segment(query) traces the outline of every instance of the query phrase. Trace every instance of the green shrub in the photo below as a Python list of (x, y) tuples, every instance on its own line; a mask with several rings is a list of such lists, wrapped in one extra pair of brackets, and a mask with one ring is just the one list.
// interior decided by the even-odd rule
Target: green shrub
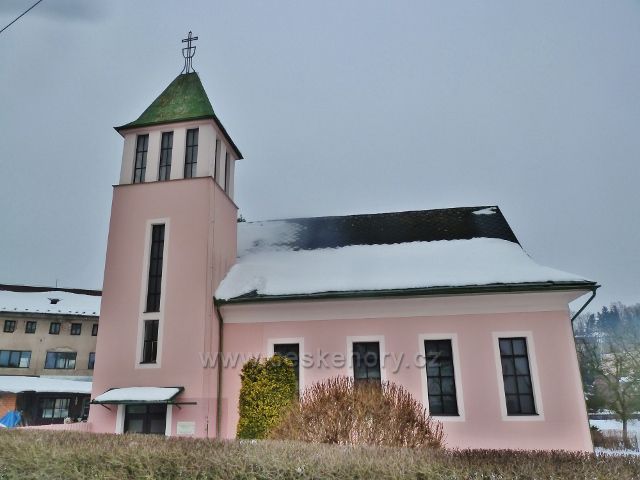
[(303, 392), (298, 403), (291, 406), (280, 422), (269, 434), (273, 439), (353, 445), (366, 445), (439, 448), (443, 445), (443, 433), (441, 423), (430, 418), (422, 404), (401, 386), (390, 382), (379, 384), (370, 382), (357, 384), (350, 377), (336, 377), (313, 385)]
[(264, 360), (251, 359), (243, 367), (241, 373), (241, 386), (239, 404), (239, 411), (240, 417), (237, 428), (237, 437), (244, 439), (261, 439), (266, 437), (268, 432), (278, 421), (284, 410), (288, 408), (296, 394), (296, 380), (292, 360), (279, 355)]
[(0, 479), (15, 480), (63, 479), (68, 480), (170, 480), (187, 479), (210, 480), (282, 480), (359, 479), (375, 480), (406, 479), (420, 480), (433, 479), (514, 480), (536, 479), (591, 480), (623, 480), (640, 478), (640, 458), (627, 456), (600, 456), (562, 452), (547, 452), (423, 449), (332, 445), (271, 441), (246, 442), (183, 438), (166, 438), (162, 436), (133, 434), (119, 435), (13, 429), (0, 430)]

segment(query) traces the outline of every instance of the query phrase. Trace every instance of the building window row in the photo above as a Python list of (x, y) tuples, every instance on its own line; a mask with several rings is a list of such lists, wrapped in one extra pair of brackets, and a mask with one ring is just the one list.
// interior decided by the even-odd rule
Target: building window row
[[(199, 128), (186, 129), (184, 166), (183, 179), (196, 177), (197, 173), (198, 148), (199, 140)], [(160, 154), (157, 181), (165, 181), (170, 180), (171, 176), (173, 142), (173, 131), (161, 133)], [(136, 137), (136, 148), (134, 160), (133, 177), (132, 183), (145, 183), (149, 138), (149, 134), (141, 134)], [(213, 176), (216, 182), (220, 184), (221, 140), (216, 138), (214, 157), (214, 172)], [(229, 193), (231, 180), (231, 166), (232, 162), (230, 154), (226, 151), (224, 160), (225, 164), (224, 190)]]
[[(49, 323), (49, 334), (55, 335), (59, 335), (61, 330), (61, 322), (54, 321)], [(25, 334), (35, 334), (37, 329), (37, 321), (25, 321)], [(16, 329), (16, 320), (4, 320), (4, 333), (13, 333)], [(70, 335), (81, 335), (82, 331), (82, 323), (72, 323), (70, 329)], [(98, 323), (93, 323), (91, 336), (97, 336), (98, 328)]]
[[(527, 342), (527, 337), (500, 337), (498, 341), (507, 415), (512, 416), (537, 415)], [(455, 417), (460, 415), (458, 404), (454, 352), (451, 338), (424, 340), (425, 368), (429, 413), (434, 416), (446, 416)], [(351, 343), (353, 374), (355, 383), (370, 382), (381, 382), (381, 349), (379, 341), (355, 341)], [(300, 344), (282, 343), (273, 345), (273, 353), (290, 358), (294, 363), (296, 379), (300, 379)]]
[[(0, 350), (0, 368), (29, 368), (32, 352), (30, 351), (8, 350)], [(45, 362), (45, 369), (75, 369), (76, 363), (77, 352), (47, 352)], [(95, 359), (95, 352), (90, 352), (88, 359), (88, 369), (94, 369)]]

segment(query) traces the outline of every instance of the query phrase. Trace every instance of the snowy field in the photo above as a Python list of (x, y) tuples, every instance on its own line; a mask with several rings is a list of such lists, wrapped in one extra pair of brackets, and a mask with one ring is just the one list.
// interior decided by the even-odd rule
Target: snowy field
[[(598, 428), (601, 432), (605, 433), (608, 431), (622, 432), (622, 422), (618, 420), (590, 420), (590, 425)], [(607, 449), (599, 447), (595, 447), (595, 454), (600, 455), (625, 456), (625, 455), (640, 456), (640, 451), (632, 450), (619, 450)], [(630, 437), (636, 436), (640, 439), (640, 420), (632, 420), (628, 422), (628, 433)]]
[[(590, 420), (590, 425), (596, 427), (600, 430), (604, 432), (605, 431), (613, 430), (621, 432), (622, 430), (622, 422), (618, 420)], [(640, 437), (640, 420), (632, 420), (628, 422), (628, 431), (630, 435), (636, 435)]]

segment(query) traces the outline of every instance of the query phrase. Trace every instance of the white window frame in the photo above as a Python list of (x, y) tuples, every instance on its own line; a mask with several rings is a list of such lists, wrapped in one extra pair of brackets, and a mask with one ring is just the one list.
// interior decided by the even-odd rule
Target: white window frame
[[(495, 364), (498, 382), (499, 402), (503, 421), (544, 421), (544, 411), (538, 371), (538, 365), (533, 334), (531, 331), (493, 331), (492, 336)], [(499, 343), (499, 338), (513, 338), (515, 337), (523, 337), (526, 339), (529, 367), (533, 391), (534, 403), (537, 414), (533, 415), (508, 415), (507, 410), (503, 376)]]
[(460, 354), (458, 344), (458, 338), (456, 333), (434, 333), (430, 334), (419, 334), (419, 351), (425, 363), (420, 370), (423, 403), (425, 408), (429, 414), (428, 380), (426, 360), (425, 340), (451, 340), (454, 371), (454, 379), (456, 391), (456, 399), (458, 410), (458, 416), (446, 415), (432, 415), (436, 420), (447, 422), (461, 422), (465, 421), (464, 397), (461, 375)]
[(379, 342), (380, 358), (380, 364), (381, 382), (387, 381), (387, 374), (385, 366), (386, 354), (385, 343), (385, 339), (384, 335), (373, 335), (369, 336), (347, 336), (347, 354), (346, 363), (348, 367), (349, 376), (355, 380), (353, 366), (353, 343), (364, 342)]
[(266, 350), (269, 357), (272, 357), (274, 354), (274, 346), (277, 344), (299, 344), (299, 357), (298, 361), (299, 375), (299, 391), (302, 391), (305, 386), (303, 362), (304, 352), (304, 337), (290, 337), (286, 338), (282, 337), (275, 338), (269, 338), (267, 342), (267, 348)]
[[(164, 318), (166, 295), (166, 289), (168, 257), (167, 253), (169, 245), (170, 235), (170, 218), (159, 218), (146, 221), (145, 243), (143, 257), (143, 263), (139, 309), (138, 329), (137, 336), (135, 363), (134, 369), (148, 369), (161, 368), (163, 343)], [(150, 258), (151, 240), (151, 236), (153, 225), (165, 224), (163, 254), (160, 308), (158, 312), (145, 312), (148, 286), (148, 279)], [(158, 320), (158, 345), (157, 350), (156, 363), (150, 364), (142, 363), (145, 320)]]

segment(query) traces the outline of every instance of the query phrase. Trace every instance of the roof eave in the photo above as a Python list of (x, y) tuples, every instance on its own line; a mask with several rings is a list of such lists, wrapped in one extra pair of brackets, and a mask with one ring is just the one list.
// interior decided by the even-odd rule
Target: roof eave
[(282, 295), (263, 295), (245, 296), (228, 299), (213, 299), (216, 305), (226, 305), (271, 302), (317, 300), (378, 298), (401, 297), (481, 294), (502, 293), (522, 293), (548, 291), (574, 291), (578, 290), (593, 291), (601, 286), (595, 282), (583, 281), (581, 282), (537, 282), (513, 284), (500, 284), (442, 287), (437, 287), (402, 289), (347, 291), (342, 292), (338, 291), (304, 294)]

